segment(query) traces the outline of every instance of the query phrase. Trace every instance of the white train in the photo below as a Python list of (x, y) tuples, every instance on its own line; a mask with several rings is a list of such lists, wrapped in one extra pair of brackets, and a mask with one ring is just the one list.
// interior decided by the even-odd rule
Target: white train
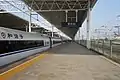
[(16, 61), (24, 58), (37, 53), (48, 49), (51, 47), (61, 44), (61, 39), (59, 38), (51, 38), (38, 33), (30, 33), (22, 31), (10, 29), (2, 27), (0, 27), (0, 67), (7, 65)]

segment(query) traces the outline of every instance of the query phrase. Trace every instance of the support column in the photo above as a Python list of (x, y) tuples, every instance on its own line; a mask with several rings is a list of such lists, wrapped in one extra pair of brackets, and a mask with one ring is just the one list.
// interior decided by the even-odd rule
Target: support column
[(54, 26), (52, 24), (52, 37), (54, 37)]
[(78, 22), (78, 10), (76, 10), (76, 22)]
[(81, 44), (80, 41), (80, 27), (79, 30), (79, 44)]
[(28, 32), (28, 25), (24, 26), (26, 27), (26, 32)]
[(120, 35), (120, 26), (118, 26), (118, 35)]
[(31, 9), (29, 9), (29, 32), (31, 32)]
[(58, 33), (59, 39), (61, 37), (60, 34), (60, 30)]
[[(78, 10), (76, 10), (76, 22), (78, 22)], [(79, 35), (78, 33), (79, 37), (78, 35), (79, 39), (78, 38), (79, 41), (79, 45), (80, 43), (80, 27), (79, 30)]]
[(68, 22), (68, 11), (67, 10), (65, 11), (66, 17), (66, 22)]
[(88, 5), (87, 18), (87, 37), (86, 35), (87, 38), (86, 45), (89, 50), (91, 48), (90, 35), (90, 19), (91, 11), (90, 4), (90, 0), (88, 0)]

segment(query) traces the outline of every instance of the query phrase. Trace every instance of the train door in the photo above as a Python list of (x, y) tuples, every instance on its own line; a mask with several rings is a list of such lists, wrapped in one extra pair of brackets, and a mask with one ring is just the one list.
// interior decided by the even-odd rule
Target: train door
[(49, 36), (50, 42), (50, 48), (52, 48), (52, 40)]

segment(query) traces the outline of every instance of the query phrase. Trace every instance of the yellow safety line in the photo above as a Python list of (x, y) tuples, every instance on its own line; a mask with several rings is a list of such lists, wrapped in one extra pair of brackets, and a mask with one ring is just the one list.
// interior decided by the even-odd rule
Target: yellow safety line
[(44, 54), (41, 54), (41, 55), (34, 58), (19, 65), (7, 71), (0, 74), (0, 80), (7, 80), (16, 74), (30, 66), (41, 59), (45, 56), (45, 52)]

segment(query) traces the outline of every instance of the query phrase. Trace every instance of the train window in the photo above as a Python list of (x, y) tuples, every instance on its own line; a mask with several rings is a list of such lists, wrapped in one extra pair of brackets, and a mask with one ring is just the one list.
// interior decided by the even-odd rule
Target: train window
[(46, 43), (49, 44), (49, 42)]
[(0, 41), (0, 46), (1, 50), (0, 48), (0, 53), (3, 53), (15, 51), (25, 49), (35, 47), (39, 47), (44, 46), (44, 41), (42, 40), (38, 41), (40, 40), (35, 41), (31, 40), (29, 41)]
[(56, 44), (62, 42), (60, 41), (53, 41), (53, 44)]

